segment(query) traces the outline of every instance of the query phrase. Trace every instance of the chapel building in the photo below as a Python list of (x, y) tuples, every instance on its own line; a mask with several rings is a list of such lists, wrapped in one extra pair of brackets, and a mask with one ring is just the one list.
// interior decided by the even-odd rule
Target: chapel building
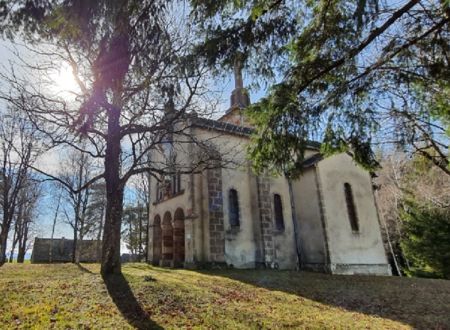
[[(188, 174), (176, 173), (172, 175), (150, 180), (150, 192), (148, 262), (159, 266), (192, 268), (210, 266), (244, 268), (306, 269), (336, 274), (366, 274), (391, 275), (383, 243), (370, 173), (356, 165), (350, 154), (344, 153), (325, 158), (319, 153), (319, 143), (310, 143), (305, 155), (304, 170), (300, 178), (289, 182), (286, 177), (258, 176), (253, 173), (244, 151), (253, 130), (246, 121), (243, 109), (250, 104), (249, 96), (243, 85), (241, 73), (238, 69), (235, 73), (235, 88), (232, 94), (230, 109), (218, 121), (196, 117), (186, 119), (186, 130), (200, 141), (207, 141), (222, 159), (232, 155), (234, 162), (222, 166), (210, 167)], [(176, 139), (172, 139), (151, 154), (152, 163), (165, 164), (170, 157), (175, 168), (182, 165), (188, 168), (201, 154), (198, 143), (181, 143)]]

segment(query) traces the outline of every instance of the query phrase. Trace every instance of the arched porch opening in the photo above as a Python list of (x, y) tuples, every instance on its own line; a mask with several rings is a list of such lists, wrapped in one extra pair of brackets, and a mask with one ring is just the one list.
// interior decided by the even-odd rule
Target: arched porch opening
[(162, 236), (161, 219), (159, 215), (154, 216), (153, 227), (153, 254), (152, 263), (155, 265), (159, 265), (161, 260), (162, 254)]
[(174, 245), (174, 253), (173, 257), (174, 263), (173, 262), (174, 267), (180, 267), (184, 266), (185, 256), (185, 218), (183, 210), (179, 207), (174, 214), (174, 239), (173, 237)]
[(172, 218), (170, 212), (167, 211), (164, 215), (162, 225), (162, 255), (161, 266), (171, 266), (173, 259), (173, 235)]

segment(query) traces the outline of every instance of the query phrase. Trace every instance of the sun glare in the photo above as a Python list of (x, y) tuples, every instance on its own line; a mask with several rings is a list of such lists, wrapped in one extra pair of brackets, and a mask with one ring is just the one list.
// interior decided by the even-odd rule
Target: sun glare
[(71, 67), (67, 63), (63, 63), (59, 69), (54, 71), (50, 75), (50, 80), (52, 90), (58, 93), (68, 94), (72, 94), (74, 92), (79, 92), (79, 87), (74, 77)]

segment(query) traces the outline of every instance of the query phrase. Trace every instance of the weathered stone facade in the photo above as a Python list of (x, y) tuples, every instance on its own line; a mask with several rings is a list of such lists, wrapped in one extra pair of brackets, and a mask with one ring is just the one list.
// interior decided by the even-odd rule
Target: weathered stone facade
[[(197, 141), (205, 141), (222, 159), (220, 164), (216, 163), (199, 173), (182, 175), (179, 179), (174, 177), (150, 181), (150, 197), (149, 262), (157, 265), (176, 267), (201, 267), (205, 265), (245, 268), (267, 267), (281, 269), (294, 269), (301, 267), (311, 270), (345, 274), (361, 273), (387, 275), (390, 271), (382, 241), (369, 173), (357, 166), (350, 155), (345, 153), (326, 158), (320, 156), (318, 143), (311, 143), (305, 153), (304, 172), (300, 178), (289, 182), (284, 176), (256, 176), (246, 155), (246, 148), (252, 130), (239, 105), (232, 104), (229, 111), (219, 120), (213, 120), (200, 118), (186, 119), (186, 126)], [(189, 166), (201, 151), (192, 143), (186, 149), (181, 142), (172, 146), (179, 166)], [(155, 150), (150, 157), (155, 164), (167, 162), (163, 150)], [(171, 186), (164, 186), (165, 194), (161, 194), (160, 182), (172, 182)], [(242, 86), (238, 84), (238, 92), (242, 93)], [(358, 223), (356, 230), (352, 221)]]
[[(170, 267), (202, 267), (206, 265), (245, 268), (266, 267), (284, 269), (295, 269), (299, 266), (309, 270), (343, 274), (391, 274), (382, 242), (376, 209), (373, 200), (370, 175), (355, 164), (349, 155), (343, 154), (324, 159), (319, 158), (309, 163), (302, 176), (291, 183), (292, 191), (286, 178), (265, 176), (256, 177), (251, 171), (247, 163), (240, 168), (214, 168), (195, 175), (195, 180), (182, 176), (182, 192), (158, 201), (153, 200), (150, 208), (149, 253), (149, 263)], [(351, 230), (343, 185), (347, 183), (353, 187), (355, 204), (360, 228), (357, 232)], [(233, 227), (230, 219), (236, 215), (230, 210), (230, 190), (235, 190), (237, 194), (239, 225)], [(276, 225), (274, 199), (275, 194), (281, 199), (283, 226), (277, 229)], [(150, 182), (150, 196), (155, 196), (156, 183)]]

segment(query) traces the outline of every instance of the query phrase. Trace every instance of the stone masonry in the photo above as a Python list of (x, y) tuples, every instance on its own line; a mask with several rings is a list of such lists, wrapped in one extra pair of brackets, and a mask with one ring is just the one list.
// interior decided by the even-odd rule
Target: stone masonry
[(224, 220), (222, 186), (222, 170), (219, 168), (215, 169), (211, 169), (207, 171), (208, 196), (209, 214), (210, 245), (210, 261), (213, 262), (221, 263), (225, 262), (225, 243)]
[(257, 179), (258, 187), (258, 202), (260, 210), (262, 236), (264, 253), (264, 262), (268, 267), (273, 263), (274, 259), (273, 229), (272, 212), (271, 204), (270, 183), (269, 178), (262, 176)]

